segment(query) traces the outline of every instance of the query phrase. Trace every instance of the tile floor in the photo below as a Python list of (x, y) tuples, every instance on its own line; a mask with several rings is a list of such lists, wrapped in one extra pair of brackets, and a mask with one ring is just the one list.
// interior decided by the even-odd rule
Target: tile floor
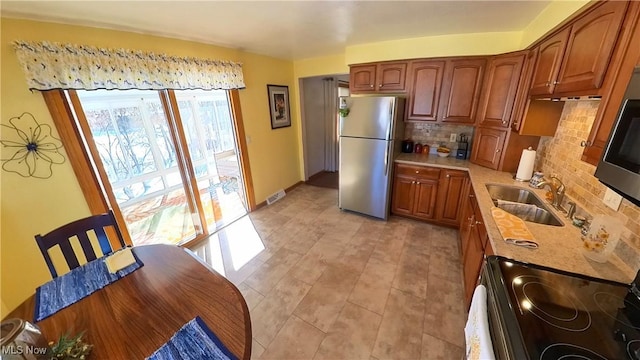
[(461, 268), (456, 230), (396, 217), (386, 222), (340, 211), (337, 207), (337, 190), (301, 185), (274, 204), (249, 214), (192, 249), (238, 286), (247, 301), (252, 320), (253, 342), (252, 359), (461, 359), (463, 355), (463, 331), (466, 315), (464, 304)]

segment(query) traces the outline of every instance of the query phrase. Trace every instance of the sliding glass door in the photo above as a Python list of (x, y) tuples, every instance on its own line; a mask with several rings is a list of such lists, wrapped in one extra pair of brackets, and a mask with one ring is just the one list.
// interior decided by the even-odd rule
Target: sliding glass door
[[(90, 134), (85, 134), (85, 138), (94, 145), (91, 153), (95, 164), (108, 182), (104, 189), (108, 198), (117, 203), (114, 210), (122, 213), (134, 244), (162, 243), (181, 244), (213, 232), (219, 227), (246, 213), (246, 203), (244, 195), (231, 114), (226, 91), (176, 91), (177, 107), (172, 99), (173, 92), (128, 90), (124, 91), (104, 91), (77, 91), (76, 114), (81, 113), (77, 120), (86, 122), (82, 128), (89, 129)], [(220, 171), (218, 162), (228, 158), (236, 159), (231, 171)], [(235, 196), (236, 202), (228, 201), (231, 193)]]

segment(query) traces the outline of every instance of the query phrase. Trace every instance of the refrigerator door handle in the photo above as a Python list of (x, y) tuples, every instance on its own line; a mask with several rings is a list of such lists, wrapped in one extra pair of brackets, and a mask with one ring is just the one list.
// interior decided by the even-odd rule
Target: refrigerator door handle
[(390, 149), (389, 149), (392, 144), (392, 142), (390, 141), (388, 141), (385, 150), (384, 170), (384, 172), (385, 177), (388, 176), (389, 166), (389, 157)]
[(394, 109), (393, 102), (389, 108), (389, 118), (387, 132), (386, 140), (391, 140), (392, 135), (392, 131), (394, 124), (394, 122), (392, 121), (394, 118)]

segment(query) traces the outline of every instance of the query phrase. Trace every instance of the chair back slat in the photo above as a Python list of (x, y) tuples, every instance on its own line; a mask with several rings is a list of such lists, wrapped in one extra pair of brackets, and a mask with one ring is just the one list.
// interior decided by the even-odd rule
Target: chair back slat
[(86, 259), (87, 261), (91, 261), (96, 259), (96, 255), (94, 250), (93, 249), (91, 242), (87, 234), (87, 232), (82, 232), (77, 235), (78, 239), (80, 243)]
[(74, 251), (69, 240), (65, 242), (62, 242), (59, 244), (63, 255), (69, 267), (69, 269), (73, 269), (79, 266), (79, 263)]
[(112, 252), (112, 249), (109, 240), (103, 227), (99, 227), (99, 228), (94, 229), (94, 231), (97, 237), (103, 255), (106, 255)]
[(39, 247), (53, 278), (57, 277), (58, 275), (49, 253), (49, 249), (55, 246), (59, 246), (71, 270), (79, 266), (78, 259), (71, 245), (71, 238), (77, 237), (87, 261), (95, 260), (97, 257), (87, 232), (93, 231), (98, 239), (103, 255), (110, 254), (113, 250), (104, 228), (107, 227), (113, 227), (117, 236), (121, 247), (126, 247), (124, 239), (115, 219), (113, 213), (110, 209), (109, 212), (104, 214), (96, 215), (74, 221), (68, 224), (62, 226), (44, 235), (39, 234), (35, 236), (36, 241)]

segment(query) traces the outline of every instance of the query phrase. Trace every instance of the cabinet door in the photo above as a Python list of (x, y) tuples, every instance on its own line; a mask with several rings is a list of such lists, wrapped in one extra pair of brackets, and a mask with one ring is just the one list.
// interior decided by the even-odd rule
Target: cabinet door
[(446, 64), (439, 110), (442, 122), (449, 123), (453, 123), (474, 124), (476, 115), (486, 59), (463, 59), (459, 60), (449, 60)]
[(479, 124), (483, 126), (502, 127), (509, 127), (512, 118), (516, 96), (521, 75), (525, 54), (520, 55), (498, 56), (493, 58), (490, 63), (483, 85), (483, 94), (481, 98), (479, 109)]
[(567, 41), (569, 35), (570, 27), (544, 41), (539, 45), (537, 62), (535, 68), (529, 95), (546, 95), (554, 93), (555, 84), (559, 71)]
[(497, 169), (498, 168), (503, 148), (508, 130), (498, 130), (478, 127), (476, 131), (472, 153), (471, 162), (493, 169)]
[(438, 186), (438, 180), (417, 179), (416, 184), (415, 197), (414, 216), (423, 219), (434, 219), (436, 216), (436, 206)]
[(350, 92), (354, 93), (373, 92), (376, 90), (375, 88), (376, 64), (367, 64), (365, 65), (355, 65), (350, 67)]
[(531, 101), (529, 97), (529, 90), (531, 86), (532, 78), (537, 59), (538, 51), (538, 47), (528, 52), (526, 57), (522, 72), (522, 79), (518, 88), (514, 112), (514, 117), (511, 124), (511, 127), (514, 131), (519, 132), (529, 103)]
[(554, 92), (557, 93), (596, 89), (601, 87), (608, 67), (628, 3), (624, 1), (610, 1), (604, 3), (575, 22), (572, 26)]
[(470, 232), (468, 248), (466, 252), (463, 265), (463, 272), (465, 292), (465, 297), (467, 305), (469, 307), (473, 293), (473, 292), (477, 284), (483, 261), (483, 250), (480, 238), (477, 229), (473, 225)]
[(407, 116), (407, 120), (437, 121), (438, 106), (442, 84), (442, 80), (445, 63), (444, 61), (415, 61), (410, 63), (409, 69), (409, 98)]
[(415, 178), (400, 176), (395, 176), (393, 186), (392, 203), (392, 207), (391, 209), (392, 213), (400, 215), (412, 215), (413, 211), (415, 195)]
[(377, 85), (377, 90), (380, 92), (402, 92), (405, 90), (405, 86), (407, 63), (405, 62), (395, 62), (391, 63), (384, 63), (378, 64), (376, 77)]
[(461, 210), (463, 203), (463, 197), (467, 190), (469, 184), (467, 172), (454, 170), (443, 170), (441, 174), (441, 184), (439, 188), (439, 196), (437, 210), (438, 215), (437, 218), (440, 222), (457, 226), (460, 224)]
[(473, 189), (469, 189), (469, 195), (463, 199), (462, 204), (462, 212), (459, 230), (459, 235), (461, 254), (461, 262), (463, 262), (465, 258), (468, 247), (470, 232), (472, 228), (472, 222), (475, 221), (473, 204), (471, 200), (474, 195)]

